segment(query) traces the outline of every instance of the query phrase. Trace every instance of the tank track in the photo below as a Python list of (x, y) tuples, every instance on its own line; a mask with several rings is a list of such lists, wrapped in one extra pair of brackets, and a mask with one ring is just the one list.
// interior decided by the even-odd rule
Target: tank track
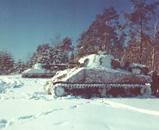
[(152, 91), (151, 90), (150, 86), (143, 84), (91, 84), (93, 83), (89, 84), (90, 83), (86, 84), (78, 84), (74, 83), (76, 84), (68, 83), (58, 83), (52, 86), (54, 86), (54, 91), (56, 96), (60, 97), (66, 95), (66, 91), (77, 90), (77, 91), (82, 89), (89, 89), (89, 91), (94, 89), (98, 89), (97, 90), (99, 93), (101, 97), (106, 97), (107, 94), (106, 94), (109, 90), (114, 89), (119, 90), (120, 88), (125, 90), (126, 92), (126, 94), (128, 94), (130, 89), (140, 89), (138, 90), (141, 95), (148, 94)]
[(144, 88), (142, 87), (147, 87), (147, 85), (139, 84), (70, 84), (60, 83), (55, 85), (54, 86), (54, 87), (58, 87), (61, 86), (65, 88), (96, 88), (94, 87), (102, 88), (117, 87), (125, 87), (132, 88), (139, 87)]
[(30, 75), (32, 74), (28, 75), (30, 74), (22, 74), (22, 78), (50, 78), (54, 76), (56, 74), (42, 74), (40, 75), (36, 74)]

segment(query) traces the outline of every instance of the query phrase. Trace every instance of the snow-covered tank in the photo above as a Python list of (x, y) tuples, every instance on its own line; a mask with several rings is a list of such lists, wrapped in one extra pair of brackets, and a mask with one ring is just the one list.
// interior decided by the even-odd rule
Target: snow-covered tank
[(132, 64), (129, 64), (125, 69), (125, 65), (121, 67), (120, 62), (110, 55), (103, 55), (93, 54), (82, 58), (79, 60), (80, 64), (80, 67), (78, 67), (71, 69), (67, 69), (63, 71), (57, 72), (55, 76), (50, 80), (52, 81), (48, 81), (45, 87), (45, 91), (46, 90), (48, 94), (54, 94), (58, 97), (64, 96), (68, 94), (78, 95), (79, 94), (84, 94), (90, 97), (94, 95), (102, 97), (111, 96), (132, 96), (141, 94), (150, 94), (151, 90), (149, 85), (146, 84), (151, 82), (151, 77), (142, 72), (142, 69), (146, 67), (145, 66), (139, 65), (132, 66)]
[(26, 70), (22, 73), (22, 77), (27, 78), (49, 78), (54, 76), (58, 70), (63, 70), (67, 68), (67, 65), (62, 64), (46, 65), (45, 65), (38, 63), (34, 65), (33, 68), (28, 69)]

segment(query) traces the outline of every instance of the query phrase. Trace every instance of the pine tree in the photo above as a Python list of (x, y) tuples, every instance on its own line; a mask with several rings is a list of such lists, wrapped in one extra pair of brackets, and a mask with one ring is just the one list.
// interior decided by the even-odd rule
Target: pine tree
[(62, 58), (61, 53), (59, 49), (58, 49), (54, 50), (54, 51), (52, 59), (52, 63), (55, 64), (61, 64), (62, 62)]
[(28, 67), (31, 68), (33, 68), (31, 67), (37, 63), (37, 60), (38, 58), (36, 53), (33, 53), (33, 54), (29, 61), (28, 62)]
[(62, 56), (62, 60), (64, 63), (68, 63), (69, 61), (69, 53), (74, 50), (73, 46), (72, 45), (72, 40), (70, 38), (66, 37), (65, 39), (64, 37), (61, 47), (60, 45)]
[(25, 69), (25, 63), (20, 59), (19, 59), (16, 66), (16, 70), (18, 73), (22, 73)]
[(61, 40), (60, 36), (55, 37), (55, 40), (52, 40), (52, 42), (50, 45), (49, 43), (40, 45), (37, 47), (36, 51), (30, 59), (29, 63), (29, 67), (31, 67), (35, 64), (37, 63), (41, 63), (47, 65), (55, 64), (68, 63), (69, 59), (69, 55), (70, 51), (73, 51), (72, 41), (71, 39), (67, 37), (62, 40)]
[(96, 20), (92, 22), (92, 23), (86, 32), (83, 32), (81, 36), (78, 40), (77, 51), (77, 57), (81, 57), (88, 54), (96, 53), (99, 48), (101, 48), (106, 51), (107, 51), (107, 54), (113, 54), (111, 55), (117, 54), (117, 48), (122, 44), (118, 44), (119, 40), (118, 35), (119, 31), (118, 30), (120, 26), (119, 21), (119, 16), (116, 11), (113, 7), (111, 7), (109, 8), (104, 10), (102, 15), (98, 14), (96, 17)]
[[(151, 60), (152, 64), (152, 70), (155, 71), (153, 70), (158, 70), (159, 68), (159, 62), (158, 64), (159, 58), (159, 26), (158, 15), (157, 18), (155, 21), (154, 28), (152, 30), (153, 34), (152, 32), (153, 36), (152, 34), (152, 42), (151, 43), (152, 47), (151, 45), (152, 49), (152, 57), (151, 55), (152, 62)], [(159, 9), (158, 12), (157, 14), (159, 14)]]
[(74, 53), (72, 52), (69, 58), (69, 62), (73, 62), (75, 60)]
[(6, 51), (1, 51), (0, 54), (0, 67), (4, 74), (9, 74), (13, 72), (14, 71), (13, 67), (14, 69), (14, 59), (12, 55), (10, 55), (12, 54)]
[(35, 53), (33, 55), (30, 59), (29, 63), (29, 67), (31, 67), (37, 63), (46, 64), (52, 64), (52, 59), (53, 51), (52, 53), (53, 50), (50, 44), (48, 42), (47, 44), (43, 44), (38, 46)]
[[(127, 22), (126, 25), (128, 25), (129, 29), (128, 35), (129, 33), (129, 39), (127, 43), (129, 45), (129, 44), (134, 44), (136, 49), (136, 54), (135, 54), (137, 62), (139, 63), (143, 63), (143, 61), (145, 61), (143, 52), (144, 48), (144, 44), (148, 43), (147, 42), (147, 38), (144, 37), (149, 35), (148, 34), (150, 30), (150, 22), (152, 17), (155, 13), (155, 10), (159, 4), (159, 2), (156, 2), (152, 4), (150, 4), (145, 0), (130, 0), (130, 1), (133, 5), (132, 9), (134, 10), (131, 13), (127, 14), (125, 12), (124, 18), (125, 18)], [(131, 45), (129, 46), (130, 47)]]
[(53, 52), (52, 55), (52, 59), (54, 64), (57, 63), (67, 63), (69, 62), (69, 58), (70, 52), (74, 50), (74, 47), (72, 46), (72, 42), (71, 38), (67, 37), (65, 37), (62, 41), (61, 38), (59, 35), (55, 37), (55, 40), (52, 40), (52, 46), (53, 44), (52, 49), (53, 47), (52, 52)]

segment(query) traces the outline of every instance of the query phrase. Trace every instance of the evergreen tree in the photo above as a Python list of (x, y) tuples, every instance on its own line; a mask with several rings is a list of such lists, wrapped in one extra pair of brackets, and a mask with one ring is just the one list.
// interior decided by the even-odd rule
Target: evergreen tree
[(72, 46), (72, 42), (71, 38), (67, 37), (65, 37), (62, 41), (60, 37), (61, 36), (58, 36), (54, 39), (56, 40), (52, 40), (53, 50), (52, 49), (53, 53), (52, 57), (53, 63), (67, 63), (69, 62), (69, 58), (70, 52), (74, 50), (74, 47)]
[(78, 40), (79, 45), (78, 43), (77, 49), (78, 53), (77, 52), (77, 57), (79, 57), (79, 58), (85, 55), (93, 53), (96, 53), (99, 48), (101, 48), (107, 52), (107, 54), (117, 55), (118, 47), (122, 45), (117, 43), (119, 42), (118, 34), (118, 30), (120, 26), (118, 19), (119, 19), (119, 16), (116, 11), (113, 7), (111, 7), (109, 8), (104, 10), (102, 15), (98, 14), (96, 17), (96, 20), (92, 22), (92, 23), (86, 32), (83, 32), (81, 36)]
[(74, 47), (73, 49), (72, 43), (72, 40), (70, 38), (66, 37), (65, 39), (64, 37), (62, 44), (60, 48), (61, 48), (62, 57), (62, 61), (65, 63), (68, 63), (69, 61), (69, 54), (72, 50), (73, 52)]
[(36, 52), (34, 53), (33, 54), (29, 61), (28, 60), (28, 64), (29, 68), (33, 68), (31, 67), (37, 63), (38, 56), (37, 58), (37, 56)]
[(53, 54), (52, 50), (52, 46), (51, 48), (50, 44), (47, 43), (47, 44), (40, 45), (38, 46), (36, 51), (30, 59), (29, 63), (29, 67), (31, 67), (37, 63), (46, 64), (52, 64), (52, 52)]
[(51, 64), (55, 64), (68, 63), (69, 61), (69, 55), (70, 51), (73, 51), (72, 41), (71, 39), (67, 37), (62, 40), (61, 40), (60, 36), (58, 36), (54, 38), (56, 39), (54, 40), (52, 40), (52, 44), (48, 44), (50, 43), (39, 45), (36, 50), (36, 51), (30, 59), (29, 63), (29, 67), (31, 67), (35, 64), (38, 63), (47, 64), (47, 65)]
[(61, 53), (59, 49), (58, 49), (54, 50), (54, 51), (52, 59), (52, 63), (55, 64), (61, 64), (62, 62), (62, 58)]
[(25, 63), (20, 59), (19, 59), (16, 66), (16, 70), (18, 73), (22, 73), (25, 69)]
[(10, 55), (12, 54), (6, 51), (1, 51), (0, 54), (0, 67), (4, 74), (9, 74), (13, 72), (14, 71), (13, 67), (14, 69), (14, 59), (12, 55)]
[[(159, 25), (158, 16), (156, 17), (157, 19), (155, 21), (154, 28), (152, 30), (153, 34), (152, 32), (152, 39), (151, 46), (152, 44), (151, 48), (152, 47), (151, 51), (152, 49), (152, 57), (151, 55), (152, 62), (151, 60), (152, 64), (152, 70), (158, 70), (159, 68), (159, 62), (158, 64), (159, 58)], [(159, 15), (159, 9), (157, 14)]]
[(40, 63), (44, 64), (48, 62), (49, 64), (50, 62), (50, 56), (51, 46), (48, 44), (44, 44), (40, 46), (38, 46), (37, 51), (37, 53), (38, 57), (37, 62)]
[(69, 59), (69, 62), (73, 62), (75, 60), (74, 53), (72, 52)]
[[(150, 40), (145, 37), (146, 35), (147, 37), (150, 30), (150, 24), (152, 16), (155, 14), (155, 10), (159, 4), (159, 2), (156, 2), (152, 4), (150, 4), (145, 0), (130, 0), (130, 1), (133, 5), (132, 9), (134, 10), (131, 13), (127, 14), (125, 13), (124, 17), (126, 20), (126, 24), (129, 28), (129, 33), (128, 31), (129, 37), (129, 39), (127, 43), (128, 45), (128, 49), (126, 52), (131, 53), (128, 50), (132, 50), (133, 52), (134, 48), (136, 49), (135, 54), (136, 59), (135, 60), (139, 63), (143, 63), (144, 60), (145, 62), (144, 55), (144, 51), (145, 47), (144, 47), (148, 42), (146, 41)], [(129, 44), (134, 44), (134, 46), (133, 46)], [(129, 49), (131, 46), (132, 48), (133, 49)], [(125, 55), (127, 55), (126, 53)]]

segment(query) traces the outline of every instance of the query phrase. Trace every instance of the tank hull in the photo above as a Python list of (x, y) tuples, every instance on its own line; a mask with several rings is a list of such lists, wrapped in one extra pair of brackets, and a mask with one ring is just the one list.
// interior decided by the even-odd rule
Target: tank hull
[[(112, 69), (96, 68), (88, 68), (84, 67), (77, 70), (74, 70), (73, 74), (71, 76), (72, 71), (71, 70), (68, 74), (67, 70), (65, 74), (64, 72), (63, 75), (58, 75), (53, 78), (55, 84), (59, 82), (78, 84), (143, 84), (148, 83), (152, 81), (150, 76), (144, 75), (136, 75), (132, 73), (122, 70), (113, 70), (112, 72)], [(63, 78), (60, 78), (61, 77)]]
[[(88, 97), (92, 97), (90, 96), (95, 95), (101, 97), (113, 96), (115, 97), (119, 95), (122, 96), (133, 96), (145, 94), (150, 94), (151, 90), (149, 86), (145, 84), (151, 82), (151, 78), (150, 76), (142, 75), (136, 75), (132, 73), (125, 71), (118, 69), (120, 70), (114, 70), (102, 68), (92, 68), (82, 67), (84, 68), (70, 70), (70, 71), (65, 70), (65, 72), (58, 74), (53, 77), (53, 82), (50, 82), (50, 87), (51, 85), (52, 92), (47, 92), (50, 93), (55, 93), (55, 95), (59, 97), (62, 96), (69, 94), (77, 95), (81, 95), (85, 94)], [(58, 94), (58, 93), (62, 91), (62, 93)], [(55, 89), (59, 88), (58, 89), (58, 90)]]

